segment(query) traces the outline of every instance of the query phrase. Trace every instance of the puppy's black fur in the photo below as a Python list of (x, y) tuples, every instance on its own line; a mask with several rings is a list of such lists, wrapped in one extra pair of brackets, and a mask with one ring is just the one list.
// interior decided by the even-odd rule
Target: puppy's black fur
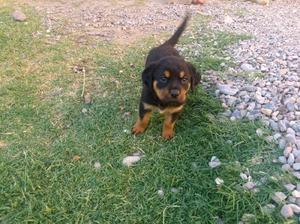
[(187, 94), (191, 88), (192, 91), (200, 81), (200, 76), (192, 64), (185, 61), (174, 47), (177, 43), (179, 38), (185, 29), (190, 16), (186, 16), (184, 20), (172, 37), (160, 46), (151, 49), (147, 57), (144, 70), (142, 74), (143, 86), (139, 108), (139, 117), (132, 130), (133, 134), (139, 134), (145, 131), (148, 125), (152, 111), (157, 110), (164, 114), (165, 118), (162, 135), (165, 139), (169, 139), (173, 137), (173, 130), (176, 119), (182, 110), (185, 103)]

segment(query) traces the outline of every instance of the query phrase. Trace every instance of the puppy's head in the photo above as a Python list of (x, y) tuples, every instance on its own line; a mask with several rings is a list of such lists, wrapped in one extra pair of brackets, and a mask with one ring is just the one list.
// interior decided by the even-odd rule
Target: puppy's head
[(149, 88), (151, 88), (162, 103), (168, 105), (181, 105), (185, 103), (187, 94), (189, 90), (194, 88), (199, 82), (200, 78), (194, 67), (189, 63), (185, 62), (182, 58), (178, 57), (165, 57), (159, 61), (154, 63), (149, 64), (143, 72), (142, 77), (144, 84)]

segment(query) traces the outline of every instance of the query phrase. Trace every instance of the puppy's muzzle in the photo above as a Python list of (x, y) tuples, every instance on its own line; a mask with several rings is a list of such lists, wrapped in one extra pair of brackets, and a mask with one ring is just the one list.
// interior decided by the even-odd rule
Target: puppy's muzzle
[(180, 90), (176, 89), (171, 89), (170, 93), (171, 97), (176, 98), (180, 95)]

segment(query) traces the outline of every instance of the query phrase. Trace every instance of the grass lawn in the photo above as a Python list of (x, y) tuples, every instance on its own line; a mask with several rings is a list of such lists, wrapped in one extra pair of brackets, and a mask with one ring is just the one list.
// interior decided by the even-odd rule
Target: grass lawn
[[(173, 224), (182, 223), (216, 223), (218, 218), (227, 223), (237, 223), (245, 213), (255, 214), (252, 223), (283, 223), (278, 213), (279, 207), (271, 214), (263, 213), (262, 207), (271, 202), (270, 196), (271, 192), (282, 189), (279, 179), (283, 178), (275, 165), (271, 163), (276, 147), (256, 136), (255, 130), (262, 125), (252, 122), (229, 122), (216, 116), (221, 110), (219, 101), (200, 87), (190, 97), (184, 112), (176, 125), (176, 136), (170, 141), (166, 141), (161, 137), (162, 119), (158, 114), (154, 116), (146, 133), (135, 138), (130, 134), (130, 130), (137, 116), (137, 110), (141, 85), (140, 75), (143, 68), (144, 57), (150, 46), (155, 46), (155, 40), (147, 38), (126, 48), (111, 44), (99, 43), (95, 45), (78, 45), (71, 38), (63, 37), (58, 41), (53, 40), (53, 36), (45, 31), (37, 14), (29, 8), (24, 9), (29, 18), (26, 23), (17, 23), (10, 17), (11, 7), (1, 7), (0, 12), (0, 190), (0, 223), (7, 223), (165, 223)], [(223, 33), (211, 33), (211, 37), (195, 39), (206, 49), (200, 58), (190, 58), (200, 70), (213, 69), (218, 70), (223, 59), (222, 48), (241, 38)], [(257, 193), (246, 191), (241, 187), (244, 183), (238, 174), (248, 170), (255, 181), (266, 180)], [(122, 160), (127, 154), (142, 151), (146, 155), (132, 168), (122, 166)], [(93, 96), (93, 102), (90, 106), (83, 103), (81, 95), (83, 88)], [(212, 169), (207, 165), (212, 156), (217, 156), (222, 162), (220, 167)], [(81, 72), (74, 72), (74, 66), (86, 68), (86, 76)], [(225, 183), (220, 187), (216, 186), (215, 178), (222, 178)], [(100, 162), (101, 168), (94, 168), (95, 162)], [(158, 190), (164, 191), (164, 196), (159, 196)], [(218, 59), (212, 58), (211, 54), (217, 55)], [(212, 37), (217, 44), (211, 44)]]

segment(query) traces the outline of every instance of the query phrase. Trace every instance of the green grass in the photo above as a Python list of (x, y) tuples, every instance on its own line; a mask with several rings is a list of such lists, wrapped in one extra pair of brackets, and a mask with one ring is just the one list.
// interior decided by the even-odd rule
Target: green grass
[[(162, 118), (158, 115), (154, 116), (146, 133), (135, 138), (125, 130), (130, 130), (137, 116), (137, 108), (141, 86), (140, 75), (143, 68), (144, 57), (149, 47), (155, 45), (155, 40), (146, 39), (126, 49), (111, 45), (99, 44), (96, 49), (88, 46), (79, 46), (66, 37), (55, 43), (49, 44), (39, 19), (33, 11), (26, 10), (30, 18), (27, 24), (14, 22), (9, 15), (11, 8), (1, 8), (0, 13), (0, 78), (0, 140), (9, 145), (0, 149), (0, 223), (164, 223), (215, 223), (218, 216), (226, 223), (237, 223), (244, 213), (253, 213), (256, 217), (253, 223), (283, 223), (278, 214), (278, 209), (271, 215), (264, 214), (260, 208), (270, 202), (270, 193), (281, 188), (281, 183), (271, 176), (281, 179), (281, 174), (271, 161), (275, 147), (256, 136), (255, 131), (261, 124), (250, 122), (230, 122), (218, 119), (217, 113), (221, 110), (220, 103), (200, 87), (190, 97), (184, 112), (176, 125), (176, 136), (170, 141), (166, 141), (161, 138)], [(242, 181), (238, 174), (248, 169), (256, 182), (263, 177), (268, 178), (257, 194), (242, 190)], [(74, 65), (84, 66), (87, 70), (85, 90), (93, 94), (93, 104), (83, 105), (81, 97), (83, 74), (71, 71)], [(144, 152), (145, 156), (136, 166), (129, 168), (122, 166), (122, 160), (126, 155), (138, 151)], [(214, 169), (209, 168), (208, 163), (212, 156), (217, 156), (222, 162), (221, 167)], [(196, 58), (198, 69), (211, 67), (214, 61)], [(216, 33), (218, 44), (224, 46), (233, 42), (225, 40), (227, 35)], [(214, 181), (216, 177), (224, 178), (224, 185), (218, 188)], [(208, 53), (209, 41), (197, 40), (206, 48)], [(101, 169), (94, 169), (94, 162), (101, 162)], [(156, 192), (162, 188), (165, 196), (161, 198)], [(79, 161), (72, 160), (75, 155), (81, 156)], [(177, 193), (170, 192), (172, 188), (178, 189)], [(88, 109), (87, 113), (81, 113), (83, 108)], [(129, 112), (130, 116), (124, 117), (124, 112)], [(37, 36), (33, 34), (38, 31), (42, 34)]]

